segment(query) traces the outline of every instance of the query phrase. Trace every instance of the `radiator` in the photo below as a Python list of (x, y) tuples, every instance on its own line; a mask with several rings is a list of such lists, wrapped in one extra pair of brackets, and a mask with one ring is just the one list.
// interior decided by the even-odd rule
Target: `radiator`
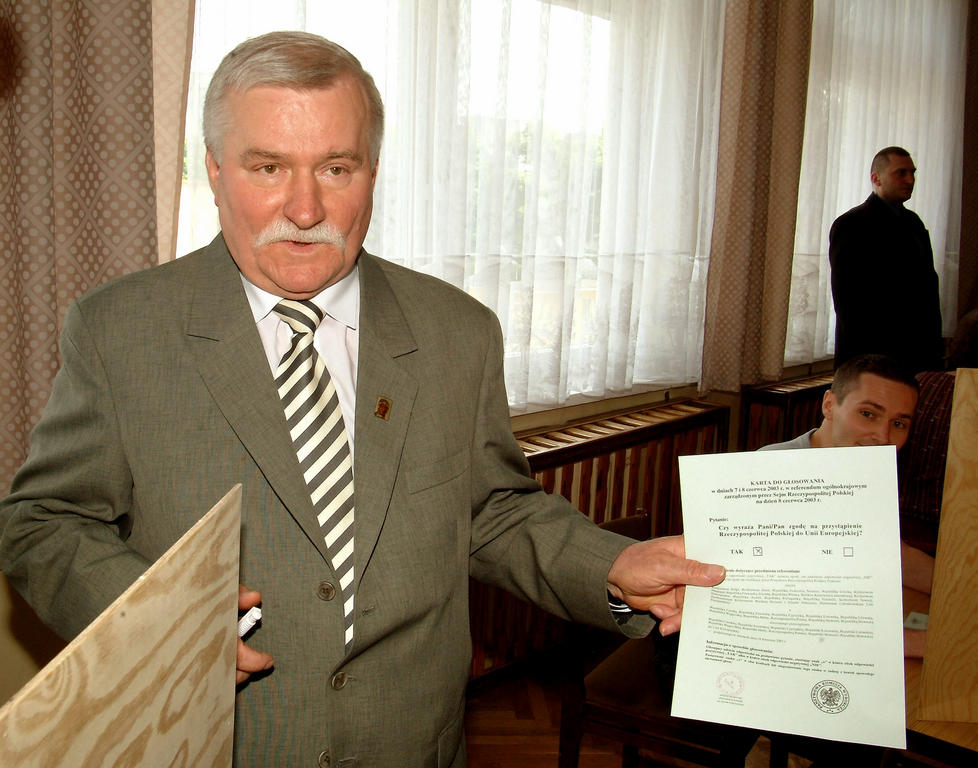
[(741, 391), (741, 405), (738, 448), (743, 451), (754, 450), (762, 446), (788, 440), (820, 424), (822, 419), (821, 405), (824, 393), (831, 386), (834, 374), (830, 372), (795, 380), (747, 387)]
[[(653, 533), (657, 536), (681, 532), (677, 458), (681, 455), (727, 451), (729, 424), (729, 407), (688, 399), (616, 414), (561, 428), (516, 435), (534, 475), (546, 491), (561, 494), (597, 524), (645, 509), (651, 516)], [(470, 612), (473, 646), (473, 678), (558, 645), (565, 635), (566, 623), (503, 592), (472, 581), (471, 585)]]

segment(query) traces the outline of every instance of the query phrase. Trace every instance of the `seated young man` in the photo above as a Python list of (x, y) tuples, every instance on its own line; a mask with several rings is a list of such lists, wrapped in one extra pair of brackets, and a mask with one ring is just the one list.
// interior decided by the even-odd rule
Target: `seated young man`
[[(832, 386), (823, 396), (821, 425), (789, 441), (765, 446), (759, 450), (864, 446), (891, 444), (898, 450), (906, 443), (917, 402), (919, 390), (917, 379), (894, 359), (882, 355), (868, 354), (851, 358), (836, 371)], [(901, 542), (902, 577), (904, 586), (929, 594), (933, 575), (934, 559), (924, 552)], [(905, 656), (917, 658), (923, 657), (925, 631), (904, 629)]]

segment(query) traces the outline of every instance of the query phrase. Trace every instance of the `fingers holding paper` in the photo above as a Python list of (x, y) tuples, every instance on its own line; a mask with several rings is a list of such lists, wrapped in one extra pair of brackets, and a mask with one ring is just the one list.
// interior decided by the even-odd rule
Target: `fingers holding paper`
[(685, 585), (714, 586), (722, 581), (726, 573), (722, 566), (686, 559), (683, 536), (669, 536), (638, 542), (624, 549), (613, 563), (608, 576), (608, 590), (614, 596), (625, 601), (632, 609), (648, 611), (661, 620), (660, 630), (665, 636), (680, 629)]

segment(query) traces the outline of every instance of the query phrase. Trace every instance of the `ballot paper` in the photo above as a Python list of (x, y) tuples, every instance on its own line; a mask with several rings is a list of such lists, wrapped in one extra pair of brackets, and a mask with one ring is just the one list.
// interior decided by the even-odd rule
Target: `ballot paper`
[(787, 450), (687, 456), (679, 458), (686, 556), (727, 567), (725, 582), (713, 588), (687, 587), (671, 711), (676, 716), (835, 740), (905, 748), (905, 728), (902, 593), (895, 447), (891, 446)]

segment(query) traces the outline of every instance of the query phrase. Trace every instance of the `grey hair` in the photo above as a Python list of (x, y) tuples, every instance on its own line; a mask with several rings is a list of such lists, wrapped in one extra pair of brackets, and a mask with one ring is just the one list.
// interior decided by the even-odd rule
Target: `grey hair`
[(302, 31), (276, 31), (246, 40), (237, 46), (223, 58), (210, 83), (204, 100), (203, 127), (205, 145), (216, 157), (220, 157), (223, 139), (230, 126), (226, 97), (233, 91), (243, 92), (257, 86), (278, 86), (300, 90), (328, 88), (343, 76), (352, 76), (359, 84), (367, 102), (370, 122), (369, 129), (370, 165), (375, 166), (379, 157), (384, 131), (384, 105), (373, 78), (363, 68), (359, 60), (343, 47), (320, 36)]

